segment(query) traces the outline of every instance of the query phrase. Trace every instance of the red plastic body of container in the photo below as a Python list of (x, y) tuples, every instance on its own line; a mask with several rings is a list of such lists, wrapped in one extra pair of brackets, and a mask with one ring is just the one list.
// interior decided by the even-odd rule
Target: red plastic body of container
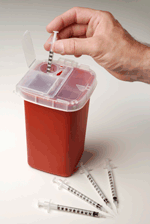
[(28, 158), (28, 162), (31, 167), (53, 174), (66, 177), (73, 174), (80, 159), (84, 150), (84, 146), (89, 105), (89, 100), (82, 109), (74, 112), (67, 112), (56, 110), (31, 103), (27, 101), (24, 101), (25, 108), (26, 128), (27, 146)]
[(92, 93), (96, 86), (96, 75), (87, 65), (79, 65), (74, 61), (62, 58), (58, 59), (57, 61), (53, 61), (50, 72), (47, 73), (48, 61), (37, 61), (35, 55), (31, 37), (29, 31), (25, 31), (22, 42), (25, 56), (29, 69), (22, 79), (19, 82), (16, 86), (16, 92), (23, 97), (25, 109), (26, 131), (27, 144), (28, 162), (31, 167), (53, 174), (61, 176), (69, 176), (74, 173), (84, 150), (84, 146), (88, 113), (89, 101)]

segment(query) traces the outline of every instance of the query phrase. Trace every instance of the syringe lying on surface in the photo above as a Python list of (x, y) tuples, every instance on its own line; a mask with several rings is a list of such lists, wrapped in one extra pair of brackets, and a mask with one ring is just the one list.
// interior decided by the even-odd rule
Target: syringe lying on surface
[(57, 37), (57, 35), (58, 31), (53, 31), (54, 33), (52, 41), (50, 44), (51, 44), (49, 54), (48, 63), (47, 68), (47, 72), (51, 73), (50, 72), (53, 58), (53, 54), (54, 54), (52, 50), (53, 43), (56, 41)]
[(63, 188), (65, 189), (76, 196), (77, 196), (81, 199), (92, 205), (101, 211), (104, 212), (108, 213), (106, 209), (101, 205), (88, 197), (75, 189), (67, 184), (65, 183), (66, 182), (59, 179), (58, 180), (55, 178), (54, 177), (53, 182), (59, 185), (59, 189)]
[(108, 159), (106, 159), (106, 167), (104, 167), (108, 170), (108, 174), (110, 185), (111, 190), (113, 201), (114, 205), (115, 204), (117, 210), (118, 208), (118, 204), (119, 204), (116, 192), (116, 189), (114, 181), (112, 169), (114, 168), (110, 165), (110, 160)]
[(85, 167), (82, 163), (80, 164), (83, 171), (86, 175), (86, 176), (95, 189), (98, 193), (107, 206), (112, 209), (112, 207), (109, 201), (104, 194), (96, 182), (92, 176)]
[(38, 207), (40, 208), (44, 208), (47, 209), (47, 212), (50, 212), (50, 209), (56, 210), (58, 211), (69, 212), (71, 213), (84, 215), (93, 217), (102, 218), (106, 218), (106, 217), (98, 212), (94, 211), (86, 210), (79, 208), (78, 208), (67, 206), (56, 204), (51, 203), (51, 201), (47, 202), (49, 201), (45, 201), (43, 202), (39, 201), (38, 203)]

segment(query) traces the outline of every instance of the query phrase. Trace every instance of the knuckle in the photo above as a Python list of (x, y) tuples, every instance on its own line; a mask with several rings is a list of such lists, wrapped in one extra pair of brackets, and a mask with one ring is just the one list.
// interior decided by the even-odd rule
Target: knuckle
[(70, 39), (68, 43), (69, 43), (68, 48), (68, 50), (71, 54), (76, 55), (77, 54), (76, 51), (76, 45), (77, 47), (76, 39)]
[(95, 14), (97, 17), (101, 17), (103, 13), (103, 11), (97, 10), (96, 9)]
[(109, 11), (105, 11), (97, 10), (95, 13), (95, 17), (98, 18), (99, 21), (103, 21), (104, 23), (104, 24), (108, 22), (109, 20), (110, 22), (114, 21), (114, 17), (113, 16)]
[(99, 10), (95, 10), (94, 14), (94, 18), (100, 19), (101, 20), (103, 13), (103, 12)]
[(94, 55), (95, 56), (99, 54), (100, 50), (100, 46), (99, 39), (95, 38), (94, 42), (92, 46), (92, 51)]
[(77, 53), (77, 43), (76, 39), (73, 39), (72, 42), (73, 42), (72, 45), (72, 50), (74, 55), (78, 54)]
[(103, 11), (102, 15), (103, 17), (104, 18), (108, 20), (109, 19), (113, 19), (113, 17), (112, 13), (111, 13), (108, 11)]
[(74, 11), (78, 11), (82, 8), (80, 7), (76, 6), (72, 8)]

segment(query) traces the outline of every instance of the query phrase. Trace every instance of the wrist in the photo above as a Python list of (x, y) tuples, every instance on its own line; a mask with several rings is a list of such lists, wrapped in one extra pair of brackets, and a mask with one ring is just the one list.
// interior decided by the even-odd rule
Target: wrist
[(133, 40), (131, 44), (131, 41), (127, 47), (126, 45), (126, 50), (122, 59), (124, 60), (122, 67), (122, 71), (121, 69), (120, 72), (116, 71), (120, 74), (118, 74), (121, 80), (130, 81), (130, 82), (139, 81), (143, 82), (148, 83), (150, 84), (150, 47), (146, 46), (147, 45), (142, 44), (135, 40)]
[(133, 63), (132, 68), (130, 74), (131, 80), (134, 81), (141, 81), (146, 83), (150, 83), (150, 47), (147, 46), (143, 44), (139, 43), (138, 44), (138, 45), (136, 53), (137, 55), (135, 63)]
[(142, 70), (146, 65), (147, 51), (147, 47), (139, 42), (135, 40), (134, 40), (128, 45), (126, 53), (127, 55), (126, 54), (127, 59), (127, 63), (125, 62), (126, 63), (125, 66), (125, 70), (126, 70), (130, 73), (137, 71), (137, 72)]

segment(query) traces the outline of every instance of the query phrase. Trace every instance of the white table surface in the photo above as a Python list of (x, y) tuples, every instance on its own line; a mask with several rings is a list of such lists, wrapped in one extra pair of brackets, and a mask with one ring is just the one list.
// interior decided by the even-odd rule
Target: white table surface
[[(135, 224), (141, 223), (148, 224), (150, 219), (150, 190), (150, 120), (150, 85), (142, 83), (130, 83), (119, 81), (113, 77), (88, 56), (83, 56), (77, 59), (72, 56), (63, 56), (66, 58), (75, 60), (80, 64), (88, 64), (97, 74), (98, 85), (91, 98), (85, 146), (85, 151), (81, 160), (90, 168), (94, 168), (91, 173), (111, 201), (111, 196), (106, 172), (103, 168), (105, 158), (110, 157), (117, 168), (114, 171), (119, 201), (119, 214), (113, 219), (99, 219), (60, 212), (53, 211), (49, 214), (37, 208), (37, 200), (42, 199), (51, 200), (55, 203), (84, 208), (93, 210), (94, 208), (64, 190), (59, 191), (52, 181), (54, 175), (48, 174), (34, 169), (28, 166), (27, 159), (25, 129), (23, 100), (13, 93), (15, 86), (28, 69), (25, 60), (21, 44), (21, 39), (25, 30), (30, 29), (36, 53), (38, 59), (47, 59), (49, 53), (44, 50), (43, 45), (48, 37), (45, 27), (54, 17), (74, 6), (82, 6), (111, 11), (114, 15), (129, 32), (140, 41), (150, 43), (150, 13), (149, 15), (150, 2), (145, 0), (141, 1), (121, 1), (117, 0), (87, 1), (82, 0), (78, 1), (45, 1), (16, 1), (4, 1), (0, 0), (0, 223), (5, 224), (22, 224), (33, 223), (39, 224), (46, 223), (85, 224), (89, 223), (124, 224), (130, 223)], [(71, 185), (95, 200), (101, 200), (88, 182), (85, 176), (78, 172), (66, 179)], [(55, 59), (59, 58), (59, 55), (54, 55)]]

